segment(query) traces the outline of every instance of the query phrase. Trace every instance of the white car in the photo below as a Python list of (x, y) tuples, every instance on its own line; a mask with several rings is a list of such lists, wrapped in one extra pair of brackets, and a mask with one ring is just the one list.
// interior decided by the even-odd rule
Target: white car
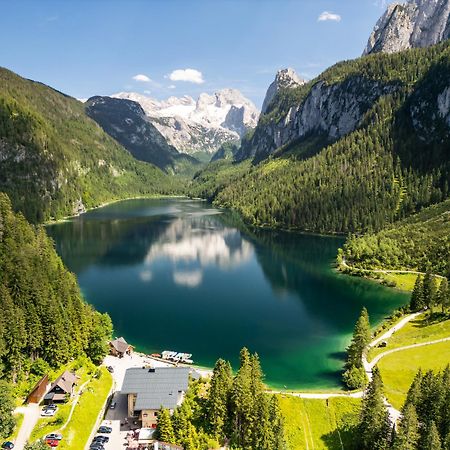
[(56, 413), (56, 409), (49, 409), (44, 407), (41, 412), (41, 416), (50, 417), (54, 416)]

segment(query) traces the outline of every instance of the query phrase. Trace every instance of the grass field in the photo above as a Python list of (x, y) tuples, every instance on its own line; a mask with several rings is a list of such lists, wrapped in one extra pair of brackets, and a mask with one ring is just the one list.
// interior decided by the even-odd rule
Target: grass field
[(406, 291), (412, 291), (416, 280), (417, 276), (416, 274), (406, 273), (403, 274), (399, 273), (377, 273), (380, 277), (388, 283), (388, 285), (392, 284), (398, 289)]
[(103, 367), (101, 370), (99, 378), (93, 378), (89, 384), (85, 387), (82, 395), (76, 406), (72, 417), (68, 425), (63, 431), (64, 438), (58, 448), (62, 450), (76, 450), (84, 448), (90, 436), (91, 432), (104, 405), (107, 399), (111, 389), (113, 380), (111, 374)]
[(385, 387), (385, 392), (388, 399), (396, 409), (400, 409), (404, 402), (408, 390), (416, 373), (420, 368), (425, 371), (430, 369), (437, 371), (444, 369), (450, 362), (450, 341), (406, 350), (397, 352), (382, 358), (378, 364)]
[[(99, 369), (100, 378), (95, 378), (94, 375), (98, 370), (91, 362), (80, 359), (63, 368), (61, 368), (57, 374), (52, 374), (52, 380), (64, 370), (74, 371), (79, 377), (75, 394), (70, 401), (59, 406), (57, 412), (54, 417), (44, 418), (39, 419), (30, 437), (30, 441), (33, 442), (52, 432), (59, 432), (63, 426), (65, 427), (62, 433), (64, 438), (58, 448), (65, 449), (76, 449), (83, 448), (90, 434), (91, 430), (108, 395), (112, 385), (112, 375), (104, 368)], [(68, 419), (74, 401), (76, 401), (78, 392), (83, 384), (87, 382), (89, 383), (84, 387), (82, 396), (79, 399), (69, 423), (65, 425)], [(84, 438), (84, 443), (81, 443)]]
[(356, 448), (354, 441), (360, 410), (360, 400), (349, 398), (332, 398), (328, 400), (306, 399), (285, 395), (278, 395), (282, 411), (285, 418), (286, 433), (290, 449), (296, 450), (298, 449), (313, 450), (325, 449), (330, 450), (351, 450)]
[(377, 355), (387, 350), (414, 344), (450, 337), (450, 316), (448, 315), (445, 317), (439, 316), (431, 321), (428, 314), (421, 314), (418, 318), (408, 323), (394, 334), (388, 341), (388, 346), (385, 348), (375, 348), (371, 349), (368, 355), (368, 360), (370, 361)]

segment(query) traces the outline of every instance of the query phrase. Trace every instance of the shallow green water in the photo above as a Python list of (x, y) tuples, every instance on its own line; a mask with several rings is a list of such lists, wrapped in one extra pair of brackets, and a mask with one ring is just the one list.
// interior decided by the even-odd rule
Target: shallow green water
[(118, 203), (93, 211), (67, 222), (49, 226), (48, 232), (54, 239), (59, 253), (68, 267), (77, 274), (84, 296), (101, 311), (107, 311), (113, 319), (116, 336), (122, 335), (140, 350), (148, 352), (159, 352), (165, 349), (192, 353), (196, 363), (210, 367), (221, 356), (236, 365), (240, 348), (244, 346), (259, 353), (268, 384), (277, 387), (321, 389), (338, 387), (343, 354), (361, 307), (366, 306), (374, 324), (407, 300), (407, 296), (365, 280), (336, 274), (331, 267), (338, 249), (344, 239), (279, 232), (245, 230), (230, 213), (219, 211), (202, 202), (179, 199), (133, 200)]

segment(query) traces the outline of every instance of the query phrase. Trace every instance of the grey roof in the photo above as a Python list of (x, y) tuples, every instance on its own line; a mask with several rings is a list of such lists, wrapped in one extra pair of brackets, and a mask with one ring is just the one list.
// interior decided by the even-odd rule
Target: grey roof
[(110, 344), (115, 348), (117, 352), (121, 353), (125, 353), (128, 349), (130, 346), (123, 337), (121, 337), (111, 341)]
[(147, 368), (131, 368), (127, 369), (121, 391), (122, 394), (136, 394), (137, 396), (134, 408), (137, 412), (146, 409), (158, 409), (162, 406), (166, 408), (173, 409), (178, 405), (182, 394), (187, 391), (191, 369), (183, 367), (162, 367), (153, 369)]
[(50, 391), (51, 391), (57, 386), (61, 388), (64, 392), (68, 393), (72, 393), (73, 387), (77, 382), (78, 378), (76, 375), (68, 371), (65, 371), (64, 373), (59, 376), (51, 386)]

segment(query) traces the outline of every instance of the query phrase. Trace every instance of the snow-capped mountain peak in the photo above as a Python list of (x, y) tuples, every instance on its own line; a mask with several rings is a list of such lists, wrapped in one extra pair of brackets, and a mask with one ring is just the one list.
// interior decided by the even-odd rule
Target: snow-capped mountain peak
[(205, 151), (212, 153), (225, 142), (239, 139), (248, 129), (256, 126), (259, 116), (259, 112), (255, 105), (239, 91), (235, 89), (223, 89), (211, 95), (206, 93), (201, 93), (196, 101), (191, 96), (176, 97), (172, 96), (165, 100), (160, 101), (142, 94), (131, 92), (120, 92), (111, 97), (133, 100), (140, 104), (148, 117), (171, 144), (181, 151), (189, 153), (197, 151)]

